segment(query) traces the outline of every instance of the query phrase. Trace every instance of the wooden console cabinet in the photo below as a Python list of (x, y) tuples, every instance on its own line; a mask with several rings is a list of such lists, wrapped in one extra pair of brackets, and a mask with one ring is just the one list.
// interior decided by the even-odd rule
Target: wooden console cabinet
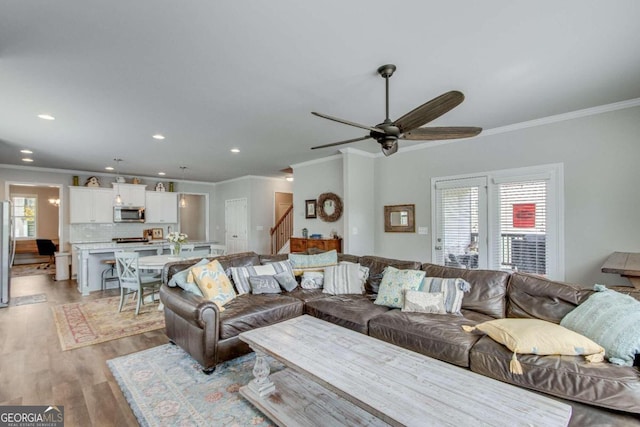
[(290, 249), (291, 253), (301, 252), (305, 252), (308, 248), (317, 248), (322, 250), (327, 251), (335, 249), (338, 253), (342, 253), (342, 239), (309, 239), (294, 237), (290, 237)]

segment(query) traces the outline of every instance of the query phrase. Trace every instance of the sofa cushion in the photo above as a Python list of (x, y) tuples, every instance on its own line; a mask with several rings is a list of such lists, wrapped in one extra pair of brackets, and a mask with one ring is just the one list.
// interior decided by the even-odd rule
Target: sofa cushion
[(272, 276), (279, 273), (288, 272), (293, 276), (291, 265), (288, 261), (281, 261), (259, 265), (255, 265), (240, 267), (230, 267), (229, 270), (237, 290), (239, 294), (250, 293), (252, 289), (250, 282), (250, 278), (254, 276), (262, 276), (267, 275)]
[(369, 321), (373, 318), (388, 311), (388, 307), (374, 305), (372, 301), (366, 296), (360, 295), (335, 295), (309, 301), (305, 304), (305, 312), (315, 317), (335, 324), (364, 334), (368, 334), (368, 329)]
[(368, 294), (377, 294), (379, 290), (379, 286), (382, 280), (384, 271), (387, 266), (391, 266), (397, 269), (420, 269), (421, 264), (418, 262), (385, 258), (374, 256), (363, 256), (358, 259), (358, 261), (363, 266), (369, 268), (369, 276), (365, 284), (365, 292)]
[(444, 292), (429, 293), (431, 292), (413, 291), (409, 290), (404, 293), (404, 304), (402, 308), (402, 312), (419, 312), (424, 313), (447, 314), (444, 303)]
[(509, 372), (509, 362), (513, 355), (506, 347), (485, 336), (474, 345), (470, 353), (470, 367), (472, 371), (501, 381), (576, 401), (608, 408), (631, 412), (640, 413), (640, 373), (636, 367), (626, 367), (604, 363), (588, 363), (582, 356), (534, 355), (520, 355), (519, 360), (523, 367), (524, 375), (514, 375)]
[(326, 267), (324, 271), (324, 275), (323, 292), (329, 294), (335, 295), (344, 294), (358, 294), (362, 295), (364, 292), (364, 284), (368, 275), (368, 269), (357, 264), (343, 263), (335, 266)]
[(220, 311), (226, 310), (223, 306), (235, 298), (236, 296), (232, 283), (226, 275), (220, 264), (216, 259), (205, 265), (197, 266), (192, 267), (189, 277), (193, 279), (200, 290), (204, 298), (214, 302), (219, 307)]
[(305, 289), (298, 287), (291, 291), (286, 293), (286, 295), (296, 298), (304, 302), (310, 301), (321, 298), (325, 298), (327, 294), (324, 294), (322, 289)]
[(332, 250), (330, 251), (323, 252), (311, 255), (301, 254), (289, 254), (289, 260), (293, 267), (294, 275), (300, 275), (307, 271), (323, 271), (325, 267), (338, 264), (337, 250)]
[(260, 275), (256, 276), (251, 276), (249, 279), (252, 294), (274, 294), (281, 293), (281, 289), (280, 285), (276, 279), (273, 275)]
[(604, 360), (604, 349), (588, 338), (557, 324), (538, 319), (504, 318), (484, 322), (473, 327), (465, 325), (463, 330), (470, 332), (476, 329), (485, 333), (494, 340), (506, 346), (513, 354), (510, 364), (510, 371), (514, 374), (522, 374), (522, 366), (518, 361), (516, 355), (527, 354), (548, 355), (552, 354), (559, 355), (584, 355), (588, 361), (602, 363)]
[(234, 337), (243, 332), (261, 327), (266, 326), (299, 316), (303, 314), (304, 304), (298, 299), (280, 294), (244, 294), (239, 296), (225, 306), (226, 310), (220, 314), (220, 339), (225, 339)]
[(431, 293), (438, 292), (442, 294), (443, 296), (445, 308), (447, 313), (456, 314), (460, 314), (461, 307), (464, 295), (465, 292), (469, 292), (470, 288), (470, 284), (461, 278), (450, 279), (431, 277), (425, 277), (422, 282), (419, 288), (419, 291)]
[(559, 324), (563, 317), (584, 301), (592, 294), (593, 290), (585, 287), (562, 282), (552, 281), (540, 276), (515, 272), (511, 275), (507, 292), (508, 305), (506, 317), (523, 318), (536, 318)]
[(174, 274), (168, 281), (168, 287), (174, 287), (178, 286), (186, 291), (202, 296), (202, 293), (194, 281), (188, 281), (188, 277), (193, 267), (205, 265), (209, 263), (209, 259), (204, 258), (198, 262), (191, 267), (188, 267)]
[(431, 264), (423, 264), (422, 268), (428, 277), (457, 278), (461, 278), (468, 282), (471, 286), (470, 292), (465, 294), (462, 303), (462, 309), (472, 310), (496, 318), (505, 318), (507, 286), (509, 278), (509, 273), (499, 271), (466, 269), (442, 266)]
[(469, 352), (472, 347), (482, 336), (467, 333), (462, 330), (462, 325), (470, 325), (492, 319), (491, 317), (470, 311), (463, 311), (463, 317), (449, 314), (432, 314), (403, 312), (399, 310), (392, 310), (369, 320), (369, 335), (385, 341), (419, 353), (463, 367), (469, 367)]
[(640, 302), (634, 298), (608, 289), (601, 285), (595, 285), (596, 292), (562, 319), (561, 325), (586, 336), (594, 340), (605, 348), (608, 360), (612, 363), (620, 365), (633, 366), (636, 354), (640, 354)]

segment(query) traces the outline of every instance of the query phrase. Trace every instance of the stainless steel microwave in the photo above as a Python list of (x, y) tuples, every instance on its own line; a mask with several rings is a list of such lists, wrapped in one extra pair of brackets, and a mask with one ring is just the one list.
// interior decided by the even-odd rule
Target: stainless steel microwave
[(134, 222), (145, 223), (145, 207), (127, 207), (121, 206), (119, 207), (114, 207), (114, 211), (113, 220), (115, 223)]

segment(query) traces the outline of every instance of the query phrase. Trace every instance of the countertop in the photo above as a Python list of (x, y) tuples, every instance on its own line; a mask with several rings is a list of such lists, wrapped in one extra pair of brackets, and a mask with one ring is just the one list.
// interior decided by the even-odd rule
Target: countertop
[[(76, 243), (70, 245), (80, 252), (86, 250), (90, 253), (112, 252), (116, 249), (139, 250), (165, 248), (169, 248), (171, 244), (165, 240), (154, 240), (147, 242), (122, 243), (108, 242)], [(198, 246), (202, 246), (220, 243), (216, 241), (190, 241), (187, 243)]]

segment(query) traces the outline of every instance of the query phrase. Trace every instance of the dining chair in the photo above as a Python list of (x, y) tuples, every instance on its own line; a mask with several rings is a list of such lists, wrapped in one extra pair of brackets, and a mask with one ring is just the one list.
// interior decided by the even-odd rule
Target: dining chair
[(210, 254), (213, 256), (225, 255), (226, 253), (226, 245), (218, 244), (211, 244), (210, 247)]
[(181, 252), (193, 252), (193, 251), (195, 248), (195, 244), (182, 244), (181, 247)]
[(136, 315), (139, 314), (140, 307), (144, 302), (145, 290), (150, 290), (152, 299), (162, 283), (161, 277), (156, 277), (152, 275), (141, 275), (138, 263), (139, 254), (136, 252), (116, 252), (115, 254), (117, 272), (120, 282), (120, 295), (119, 312), (121, 312), (124, 302), (125, 296), (133, 293), (137, 293)]

